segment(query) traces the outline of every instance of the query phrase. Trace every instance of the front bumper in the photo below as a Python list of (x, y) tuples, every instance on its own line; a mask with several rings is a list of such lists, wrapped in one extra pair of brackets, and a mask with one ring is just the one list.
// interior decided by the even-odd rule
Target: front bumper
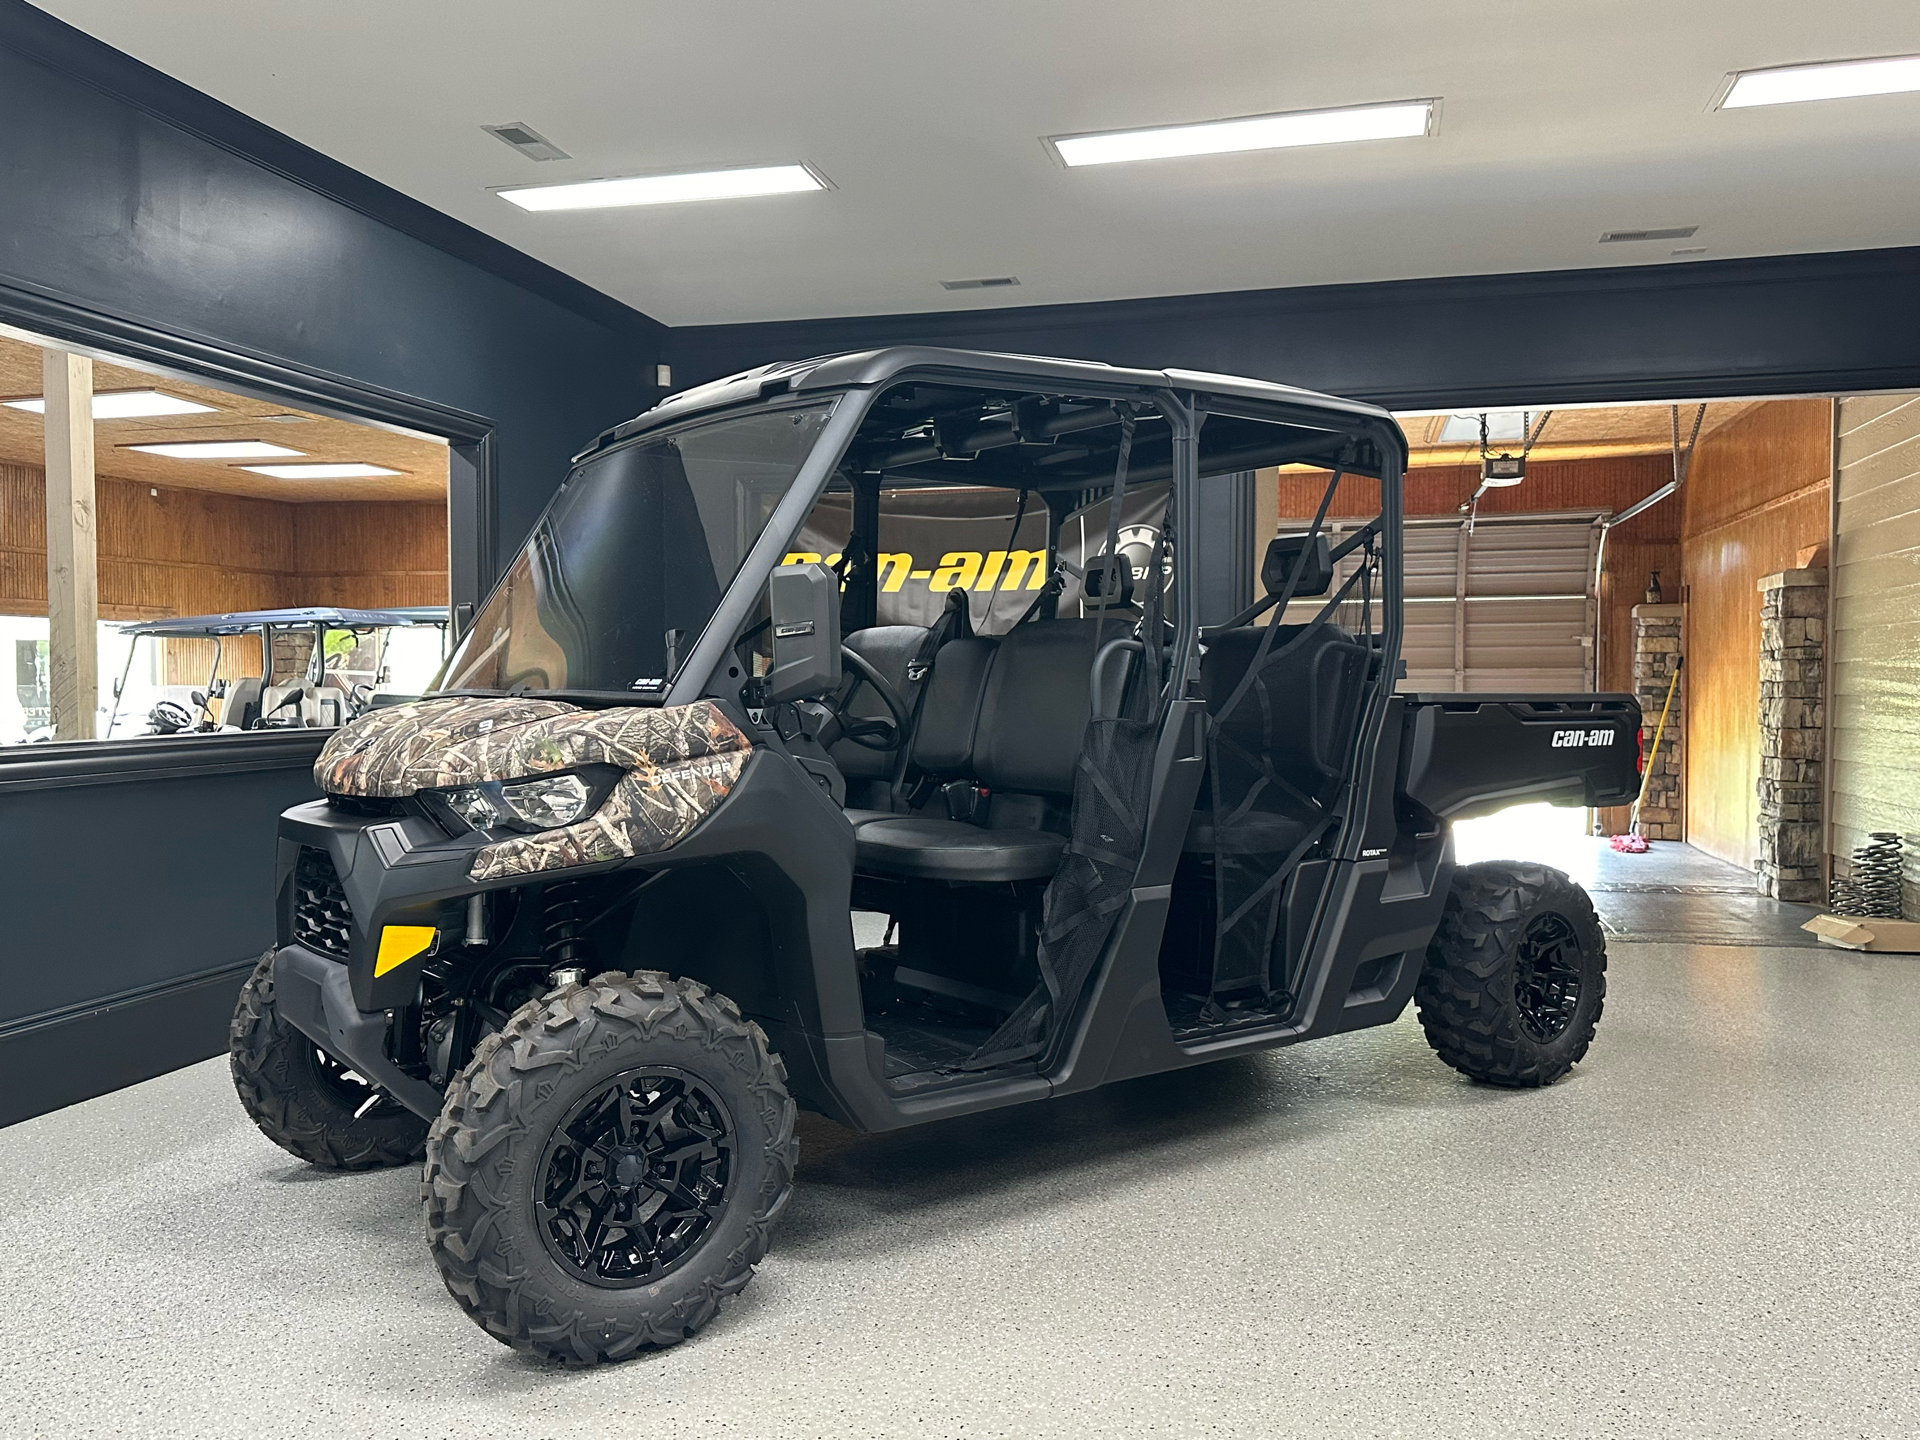
[(393, 1095), (415, 1113), (430, 1121), (439, 1114), (443, 1099), (439, 1090), (399, 1069), (386, 1055), (388, 1016), (384, 1010), (367, 1013), (356, 1006), (346, 966), (296, 944), (285, 944), (276, 949), (272, 969), (275, 1011), (323, 1049)]

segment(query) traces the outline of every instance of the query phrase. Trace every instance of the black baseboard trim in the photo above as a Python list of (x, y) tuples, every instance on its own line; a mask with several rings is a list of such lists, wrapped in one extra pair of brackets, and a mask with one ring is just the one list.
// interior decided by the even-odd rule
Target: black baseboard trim
[(0, 1026), (0, 1128), (126, 1087), (223, 1053), (238, 992), (257, 960), (251, 957), (180, 979)]

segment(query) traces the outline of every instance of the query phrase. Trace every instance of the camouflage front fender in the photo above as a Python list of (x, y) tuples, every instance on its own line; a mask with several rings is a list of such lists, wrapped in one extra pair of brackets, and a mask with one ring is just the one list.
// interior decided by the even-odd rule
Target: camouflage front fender
[(425, 790), (519, 779), (591, 764), (616, 764), (627, 772), (595, 813), (571, 826), (501, 840), (476, 851), (468, 873), (477, 882), (657, 853), (682, 839), (726, 799), (751, 753), (751, 742), (717, 707), (706, 701), (671, 708), (629, 707), (589, 710), (563, 702), (531, 699), (447, 697), (371, 712), (339, 731), (325, 746), (315, 765), (315, 782), (329, 794), (398, 799)]

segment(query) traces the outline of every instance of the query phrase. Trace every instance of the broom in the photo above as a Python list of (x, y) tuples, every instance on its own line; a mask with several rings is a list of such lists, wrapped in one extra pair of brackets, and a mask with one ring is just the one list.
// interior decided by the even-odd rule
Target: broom
[(1647, 853), (1650, 843), (1641, 835), (1639, 814), (1647, 784), (1654, 772), (1671, 704), (1684, 663), (1684, 656), (1676, 657), (1676, 664), (1657, 725), (1654, 741), (1643, 772), (1642, 784), (1631, 809), (1629, 830), (1626, 835), (1611, 837), (1611, 848), (1624, 853)]

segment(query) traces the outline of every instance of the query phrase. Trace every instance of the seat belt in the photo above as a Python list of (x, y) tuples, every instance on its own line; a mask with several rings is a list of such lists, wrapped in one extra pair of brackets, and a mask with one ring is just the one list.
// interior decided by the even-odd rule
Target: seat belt
[(957, 587), (948, 592), (945, 606), (907, 664), (905, 678), (914, 691), (908, 730), (901, 738), (889, 786), (890, 799), (897, 805), (903, 798), (906, 772), (910, 764), (912, 745), (930, 686), (929, 681), (941, 649), (952, 640), (974, 638), (967, 592)]

